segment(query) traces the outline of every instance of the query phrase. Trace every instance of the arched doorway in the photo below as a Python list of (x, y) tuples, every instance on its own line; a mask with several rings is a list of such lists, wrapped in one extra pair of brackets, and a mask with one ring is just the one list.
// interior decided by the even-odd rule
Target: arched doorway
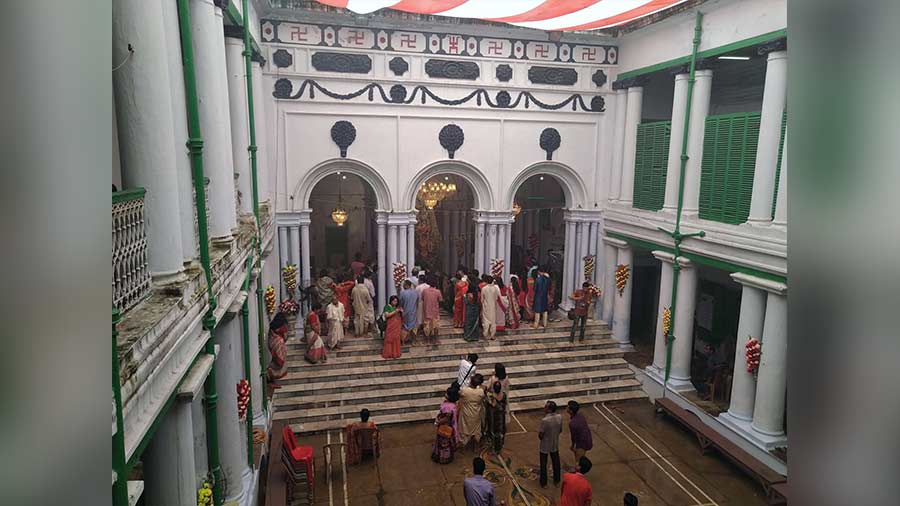
[(317, 275), (323, 269), (339, 276), (349, 270), (351, 262), (360, 261), (367, 264), (376, 262), (377, 248), (376, 208), (377, 202), (374, 189), (363, 178), (358, 175), (337, 170), (321, 179), (313, 188), (309, 198), (310, 218), (310, 261), (313, 275)]
[(475, 225), (472, 218), (475, 205), (475, 194), (473, 188), (464, 178), (449, 174), (438, 174), (421, 183), (416, 198), (415, 254), (416, 264), (428, 271), (452, 276), (459, 265), (470, 267), (474, 260), (474, 239)]

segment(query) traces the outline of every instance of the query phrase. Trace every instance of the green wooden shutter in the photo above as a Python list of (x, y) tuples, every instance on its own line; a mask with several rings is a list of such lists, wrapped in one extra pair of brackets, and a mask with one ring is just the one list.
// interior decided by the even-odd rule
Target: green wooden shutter
[(775, 215), (778, 190), (782, 161), (783, 152), (786, 133), (787, 112), (786, 109), (783, 113), (781, 127), (781, 133), (775, 177), (775, 188), (773, 193), (772, 210), (772, 214), (773, 220)]
[(661, 121), (659, 122), (643, 123), (638, 126), (636, 144), (633, 197), (633, 207), (647, 210), (658, 211), (663, 207), (665, 190), (668, 152), (670, 137), (671, 121)]
[(701, 168), (701, 177), (699, 207), (700, 218), (732, 224), (739, 224), (745, 222), (749, 215), (760, 123), (760, 113), (739, 113), (707, 117), (706, 121)]

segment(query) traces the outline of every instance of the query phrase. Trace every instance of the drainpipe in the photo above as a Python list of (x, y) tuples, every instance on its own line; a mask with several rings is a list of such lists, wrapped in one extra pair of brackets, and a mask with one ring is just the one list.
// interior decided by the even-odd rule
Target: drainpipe
[(117, 339), (118, 335), (117, 326), (121, 318), (119, 310), (113, 306), (112, 311), (112, 378), (113, 396), (115, 405), (116, 425), (116, 432), (112, 439), (112, 467), (116, 474), (116, 480), (112, 487), (113, 506), (128, 506), (128, 498), (124, 435), (124, 426), (122, 408), (119, 361), (117, 351)]
[[(251, 373), (250, 358), (249, 304), (246, 297), (241, 307), (243, 339), (244, 375), (248, 380), (248, 384), (251, 380), (250, 377)], [(247, 438), (247, 447), (248, 467), (253, 468), (253, 428), (252, 405), (252, 387), (250, 395), (248, 399), (248, 410), (245, 415)], [(253, 262), (252, 257), (247, 259), (247, 267), (245, 279), (242, 288), (244, 292), (248, 291)]]
[(703, 13), (697, 12), (695, 25), (688, 83), (687, 100), (682, 141), (680, 171), (675, 229), (670, 231), (661, 227), (657, 228), (672, 237), (674, 245), (673, 279), (671, 297), (671, 321), (666, 337), (666, 357), (663, 396), (665, 398), (671, 366), (672, 352), (672, 345), (675, 338), (673, 334), (675, 326), (675, 320), (677, 299), (676, 299), (680, 268), (678, 260), (681, 242), (686, 238), (706, 236), (704, 231), (682, 235), (680, 228), (684, 195), (684, 178), (688, 157), (687, 152), (693, 90), (695, 81), (695, 72), (698, 49), (701, 40), (702, 22)]
[(256, 225), (257, 235), (254, 241), (257, 259), (256, 267), (259, 271), (256, 284), (259, 358), (260, 364), (260, 380), (262, 384), (262, 410), (267, 413), (266, 377), (263, 357), (264, 349), (263, 298), (263, 281), (261, 261), (261, 230), (259, 218), (259, 202), (256, 151), (257, 153), (255, 125), (252, 79), (252, 48), (250, 40), (248, 5), (248, 0), (242, 0), (242, 9), (244, 36), (244, 48), (243, 55), (245, 59), (245, 77), (246, 81), (249, 133), (249, 142), (248, 149), (251, 165), (252, 187), (252, 199)]
[[(216, 301), (212, 288), (212, 280), (209, 249), (208, 222), (204, 186), (205, 181), (202, 156), (203, 143), (199, 116), (190, 15), (188, 0), (177, 0), (180, 33), (187, 108), (188, 132), (189, 138), (187, 142), (192, 170), (192, 176), (196, 197), (196, 208), (198, 221), (200, 260), (205, 276), (208, 300), (208, 308), (203, 318), (203, 328), (209, 333), (204, 347), (204, 353), (215, 356), (215, 333), (216, 319), (214, 313)], [(213, 501), (215, 506), (221, 506), (224, 498), (223, 483), (218, 444), (218, 428), (216, 416), (217, 402), (215, 375), (216, 364), (213, 360), (213, 365), (204, 382), (205, 417), (207, 432), (208, 465), (213, 477)]]

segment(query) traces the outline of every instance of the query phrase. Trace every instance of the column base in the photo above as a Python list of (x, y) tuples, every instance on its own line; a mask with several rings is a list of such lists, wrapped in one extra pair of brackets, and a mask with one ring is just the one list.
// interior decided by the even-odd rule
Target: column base
[[(678, 379), (670, 376), (667, 384), (668, 390), (679, 392), (688, 392), (696, 390), (690, 380)], [(651, 365), (645, 369), (646, 375), (661, 386), (664, 385), (665, 371)]]
[(235, 236), (232, 234), (225, 236), (217, 237), (213, 237), (209, 240), (212, 244), (217, 246), (224, 245), (229, 245), (235, 241)]
[(753, 445), (765, 451), (769, 451), (777, 447), (782, 447), (787, 445), (787, 438), (785, 434), (772, 435), (763, 433), (756, 429), (752, 425), (752, 420), (743, 418), (730, 412), (721, 413), (717, 418), (722, 424)]
[(760, 218), (749, 218), (746, 222), (748, 225), (756, 227), (767, 227), (772, 226), (773, 222), (772, 218), (758, 219)]
[(623, 341), (625, 342), (619, 341), (618, 346), (621, 351), (628, 352), (632, 352), (636, 350), (632, 343), (629, 341)]
[(151, 273), (151, 278), (153, 286), (168, 286), (180, 283), (186, 280), (187, 277), (183, 269), (177, 269), (179, 270), (165, 272)]

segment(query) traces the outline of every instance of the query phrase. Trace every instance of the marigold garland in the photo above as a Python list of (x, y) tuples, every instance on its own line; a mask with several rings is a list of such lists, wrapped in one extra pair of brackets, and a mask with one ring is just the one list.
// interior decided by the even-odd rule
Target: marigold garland
[(620, 296), (622, 296), (628, 280), (630, 271), (628, 264), (619, 264), (616, 269), (615, 273), (615, 277), (617, 290)]
[(755, 338), (748, 336), (748, 340), (745, 346), (746, 366), (747, 373), (754, 373), (759, 369), (761, 354), (761, 343)]
[(276, 296), (274, 287), (270, 284), (266, 289), (264, 296), (266, 307), (266, 311), (268, 315), (272, 315), (275, 311), (276, 307)]
[(247, 413), (250, 399), (250, 387), (249, 383), (246, 379), (242, 379), (237, 383), (236, 388), (238, 399), (238, 411), (239, 419), (244, 419)]
[(601, 289), (592, 283), (587, 289), (588, 293), (595, 299), (600, 297), (602, 293)]
[(293, 264), (288, 264), (282, 268), (282, 276), (285, 288), (290, 297), (293, 297), (296, 288), (296, 284), (297, 266)]
[(664, 336), (668, 336), (671, 329), (671, 325), (672, 317), (671, 309), (667, 307), (664, 310), (662, 316), (662, 328)]
[(595, 255), (588, 255), (583, 257), (584, 267), (584, 276), (586, 281), (590, 281), (593, 277), (594, 272), (595, 268)]
[(197, 502), (198, 506), (210, 506), (212, 503), (212, 490), (210, 485), (208, 482), (204, 482), (201, 488), (198, 489)]
[(300, 308), (298, 303), (291, 298), (290, 298), (283, 301), (279, 306), (279, 311), (285, 313), (289, 315), (295, 315), (299, 312)]

